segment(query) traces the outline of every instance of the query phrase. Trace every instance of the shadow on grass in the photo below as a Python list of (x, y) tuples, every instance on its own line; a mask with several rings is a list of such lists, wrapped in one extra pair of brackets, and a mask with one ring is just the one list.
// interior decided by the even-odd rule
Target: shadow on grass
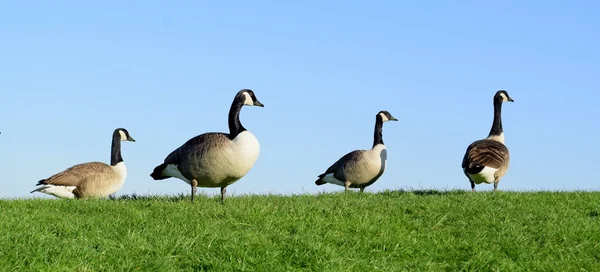
[[(473, 193), (469, 190), (461, 190), (457, 189), (447, 190), (425, 189), (400, 189), (396, 190), (386, 190), (372, 193), (366, 192), (364, 193), (373, 196), (377, 196), (393, 198), (411, 195), (423, 197), (438, 196), (444, 196), (469, 195), (473, 194), (477, 195), (484, 194), (502, 194), (506, 193), (515, 194), (529, 194), (533, 193), (550, 194), (560, 194), (565, 192), (536, 191), (536, 192), (502, 191), (497, 192), (487, 191), (482, 191)], [(116, 197), (110, 197), (111, 200), (118, 201), (122, 200), (145, 201), (190, 202), (190, 194), (181, 193), (174, 195), (139, 195), (134, 193), (130, 195), (123, 195)], [(319, 198), (324, 197), (326, 198), (341, 194), (342, 195), (347, 194), (343, 191), (337, 192), (321, 192), (314, 194), (293, 194), (289, 195), (281, 194), (244, 194), (227, 197), (230, 198), (266, 198), (278, 198), (315, 197)], [(210, 195), (203, 193), (198, 193), (196, 196), (197, 200), (218, 200), (218, 195)], [(355, 195), (360, 196), (362, 193), (352, 191), (349, 195)]]
[[(462, 195), (472, 192), (461, 190), (407, 190), (401, 189), (399, 190), (389, 190), (372, 193), (375, 195), (385, 197), (397, 197), (409, 195), (426, 196)], [(173, 195), (139, 195), (134, 193), (129, 195), (123, 195), (116, 197), (111, 196), (109, 200), (120, 201), (160, 201), (175, 202), (190, 201), (190, 195), (184, 193)], [(305, 195), (261, 195), (264, 197), (301, 197), (310, 196), (312, 195), (309, 194)], [(196, 194), (197, 199), (215, 199), (219, 197), (205, 194)], [(339, 194), (343, 194), (343, 192), (335, 192), (333, 193), (319, 193), (312, 196), (318, 197), (323, 196), (329, 196)], [(245, 195), (231, 196), (232, 198), (239, 197), (252, 197), (261, 196), (259, 195), (249, 194), (251, 195)], [(358, 192), (357, 195), (361, 195)]]
[(398, 190), (392, 190), (384, 191), (377, 193), (377, 194), (385, 196), (398, 196), (410, 194), (420, 196), (432, 196), (453, 195), (463, 195), (468, 193), (472, 193), (470, 191), (460, 190), (435, 190), (431, 189), (427, 190), (407, 190), (402, 189)]
[[(178, 202), (187, 201), (187, 202), (191, 201), (189, 194), (183, 194), (183, 193), (175, 195), (139, 195), (134, 193), (130, 195), (122, 195), (118, 197), (113, 196), (109, 197), (110, 200), (119, 201), (124, 201), (122, 200), (128, 201), (132, 200), (136, 201), (157, 201)], [(202, 194), (196, 194), (197, 199), (201, 198), (212, 199), (216, 197), (210, 196)]]

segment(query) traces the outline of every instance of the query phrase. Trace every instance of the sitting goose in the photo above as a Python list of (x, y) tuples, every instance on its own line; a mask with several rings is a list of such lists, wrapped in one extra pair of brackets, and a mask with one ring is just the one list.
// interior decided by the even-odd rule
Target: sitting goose
[(169, 154), (163, 163), (154, 168), (150, 176), (155, 180), (160, 180), (172, 177), (178, 178), (191, 185), (191, 201), (194, 202), (196, 187), (221, 187), (221, 204), (224, 200), (227, 186), (237, 181), (247, 174), (253, 166), (259, 156), (260, 148), (259, 143), (255, 136), (244, 128), (239, 119), (240, 111), (243, 106), (252, 106), (265, 107), (262, 103), (258, 101), (253, 91), (248, 89), (242, 89), (236, 95), (233, 101), (228, 115), (229, 133), (211, 132), (202, 134), (191, 139)]
[(494, 117), (492, 126), (489, 134), (486, 139), (478, 140), (469, 145), (466, 151), (462, 162), (462, 166), (464, 173), (468, 178), (471, 184), (472, 191), (475, 192), (475, 184), (488, 183), (486, 184), (494, 183), (494, 191), (496, 191), (500, 180), (504, 175), (508, 169), (510, 158), (508, 149), (504, 143), (504, 134), (502, 124), (501, 115), (502, 103), (507, 102), (515, 102), (505, 90), (499, 90), (494, 97)]
[(374, 140), (372, 149), (368, 150), (355, 150), (343, 156), (326, 170), (324, 174), (318, 175), (319, 179), (315, 181), (315, 185), (322, 185), (328, 183), (344, 186), (346, 191), (350, 188), (359, 188), (362, 193), (366, 187), (374, 183), (383, 173), (386, 167), (387, 151), (382, 139), (382, 127), (384, 122), (391, 121), (399, 121), (387, 111), (383, 110), (376, 115), (376, 120), (374, 134)]
[(114, 132), (112, 137), (111, 158), (111, 163), (108, 165), (102, 162), (91, 162), (79, 164), (71, 167), (46, 179), (40, 180), (36, 186), (41, 186), (31, 192), (39, 192), (55, 196), (61, 198), (79, 198), (106, 197), (120, 190), (124, 183), (127, 174), (125, 164), (121, 155), (121, 141), (128, 141), (135, 142), (126, 129), (122, 128), (117, 128)]

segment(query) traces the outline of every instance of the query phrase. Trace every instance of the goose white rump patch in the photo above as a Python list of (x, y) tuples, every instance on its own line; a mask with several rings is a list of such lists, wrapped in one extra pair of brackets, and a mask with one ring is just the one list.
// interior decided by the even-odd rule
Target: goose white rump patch
[(325, 175), (322, 179), (323, 181), (328, 183), (337, 185), (341, 186), (345, 186), (343, 182), (335, 178), (333, 173), (332, 173)]
[(40, 187), (34, 190), (33, 192), (39, 192), (61, 198), (67, 198), (71, 199), (75, 198), (73, 191), (77, 187), (73, 186), (61, 186), (53, 185), (47, 184), (49, 185), (43, 185)]
[(495, 182), (495, 178), (494, 174), (498, 169), (485, 166), (479, 173), (475, 174), (469, 174), (470, 177), (473, 182), (477, 184), (486, 183), (490, 184)]
[(173, 177), (180, 179), (189, 184), (191, 184), (191, 181), (184, 177), (179, 170), (177, 165), (175, 164), (168, 164), (162, 172), (163, 177), (164, 176), (168, 176)]

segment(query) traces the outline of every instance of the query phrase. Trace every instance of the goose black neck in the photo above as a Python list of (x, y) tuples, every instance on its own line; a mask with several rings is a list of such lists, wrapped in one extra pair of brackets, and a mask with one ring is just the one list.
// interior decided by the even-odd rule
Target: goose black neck
[(494, 136), (501, 135), (503, 132), (502, 121), (501, 117), (502, 105), (502, 101), (498, 99), (494, 99), (494, 117), (492, 126), (490, 132), (488, 136)]
[(381, 117), (382, 116), (377, 115), (376, 120), (374, 132), (374, 138), (373, 147), (374, 147), (379, 144), (384, 144), (382, 137), (382, 131), (383, 121)]
[(234, 99), (229, 112), (228, 121), (230, 133), (230, 138), (233, 139), (242, 132), (246, 130), (242, 124), (241, 123), (239, 117), (241, 110), (243, 106), (243, 101), (240, 101), (240, 99)]
[(121, 155), (121, 136), (119, 132), (115, 131), (113, 135), (112, 141), (111, 152), (111, 166), (115, 166), (118, 162), (123, 162), (123, 159)]

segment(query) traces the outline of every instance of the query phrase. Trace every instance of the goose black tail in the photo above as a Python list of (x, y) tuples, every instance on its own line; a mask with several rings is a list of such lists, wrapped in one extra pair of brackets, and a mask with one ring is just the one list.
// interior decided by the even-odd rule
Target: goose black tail
[(45, 185), (46, 183), (46, 179), (43, 179), (39, 181), (38, 182), (36, 185), (37, 186), (41, 185)]
[(162, 164), (154, 168), (153, 172), (149, 175), (155, 180), (161, 180), (169, 178), (167, 177), (162, 176), (162, 171), (166, 168), (166, 164)]
[(476, 174), (482, 171), (485, 166), (477, 165), (475, 165), (465, 169), (465, 172), (469, 174)]
[(315, 182), (315, 184), (319, 186), (322, 185), (326, 184), (326, 182), (321, 179), (325, 176), (325, 174), (321, 174), (320, 176), (319, 174), (319, 180), (318, 178)]

